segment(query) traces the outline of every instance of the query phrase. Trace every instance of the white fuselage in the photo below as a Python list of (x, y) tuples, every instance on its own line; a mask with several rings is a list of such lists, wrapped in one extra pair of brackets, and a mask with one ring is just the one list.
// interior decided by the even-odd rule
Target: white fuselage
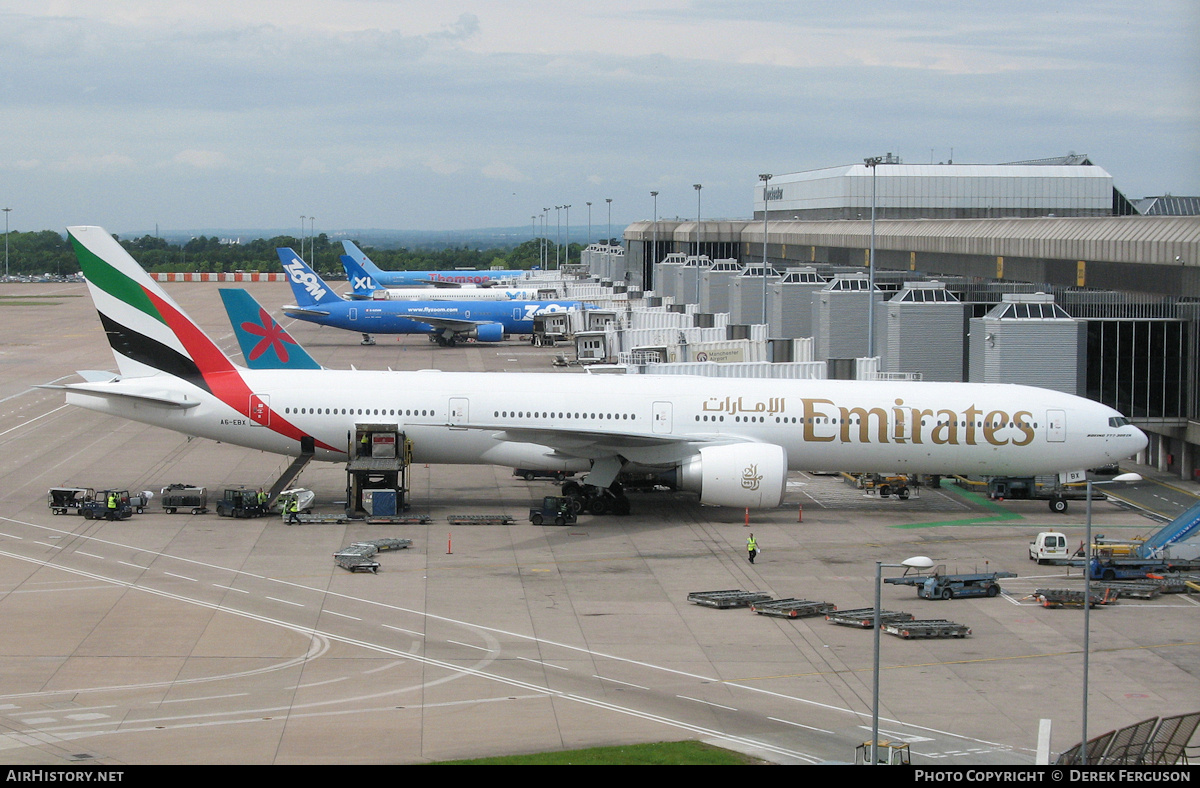
[(675, 376), (298, 370), (240, 371), (243, 380), (270, 411), (262, 425), (203, 390), (168, 375), (127, 379), (104, 385), (157, 396), (168, 390), (200, 404), (186, 409), (162, 408), (70, 390), (70, 403), (189, 434), (281, 454), (299, 455), (299, 441), (275, 430), (287, 423), (318, 441), (317, 459), (343, 461), (348, 438), (357, 423), (396, 423), (412, 442), (414, 462), (484, 464), (581, 471), (605, 451), (637, 466), (668, 467), (708, 445), (749, 442), (783, 446), (790, 469), (832, 468), (857, 471), (999, 475), (1035, 475), (1092, 467), (1126, 458), (1145, 447), (1146, 437), (1111, 408), (1082, 398), (1028, 386), (947, 383), (754, 380)]
[(413, 288), (390, 288), (373, 290), (366, 300), (372, 300), (426, 301), (437, 300), (467, 301), (494, 301), (515, 300), (526, 301), (539, 300), (539, 293), (538, 289), (495, 287), (471, 287), (457, 288), (415, 287)]

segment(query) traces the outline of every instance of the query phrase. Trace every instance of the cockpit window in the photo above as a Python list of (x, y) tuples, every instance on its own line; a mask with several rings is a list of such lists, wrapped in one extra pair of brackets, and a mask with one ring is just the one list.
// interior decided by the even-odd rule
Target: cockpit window
[(1130, 425), (1131, 423), (1130, 419), (1122, 416), (1118, 416), (1116, 417), (1110, 417), (1108, 421), (1110, 427), (1117, 428)]

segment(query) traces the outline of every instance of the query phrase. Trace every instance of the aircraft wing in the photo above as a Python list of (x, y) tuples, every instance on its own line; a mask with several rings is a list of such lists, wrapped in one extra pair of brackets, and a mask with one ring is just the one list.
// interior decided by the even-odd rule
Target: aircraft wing
[(450, 331), (456, 333), (465, 333), (476, 329), (480, 326), (490, 324), (497, 321), (476, 321), (460, 319), (430, 316), (406, 313), (401, 316), (411, 320), (429, 325), (434, 328), (444, 331)]
[(525, 428), (504, 424), (449, 424), (453, 428), (493, 431), (495, 440), (534, 444), (549, 447), (560, 455), (597, 460), (616, 456), (643, 465), (668, 465), (684, 460), (698, 452), (700, 446), (742, 443), (745, 439), (727, 435), (690, 433), (687, 437), (566, 427), (546, 428)]

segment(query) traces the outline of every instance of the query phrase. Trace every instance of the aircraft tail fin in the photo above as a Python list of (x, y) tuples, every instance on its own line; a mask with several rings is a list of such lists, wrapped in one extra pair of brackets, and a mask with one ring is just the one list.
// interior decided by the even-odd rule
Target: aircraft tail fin
[(352, 242), (347, 240), (342, 241), (345, 253), (353, 259), (364, 271), (377, 279), (383, 272), (373, 261)]
[(214, 380), (237, 369), (223, 352), (106, 230), (94, 226), (68, 227), (68, 233), (121, 373), (125, 378), (167, 373), (211, 391)]
[(308, 266), (291, 248), (277, 248), (277, 253), (284, 269), (288, 276), (288, 280), (295, 296), (297, 305), (302, 307), (339, 302), (342, 300), (313, 269)]
[(347, 274), (353, 295), (360, 298), (371, 298), (374, 291), (381, 289), (381, 287), (373, 276), (364, 270), (358, 262), (350, 255), (341, 255), (340, 259), (344, 269)]
[(221, 288), (219, 291), (226, 311), (242, 352), (247, 367), (251, 369), (320, 369), (321, 365), (316, 362), (283, 327), (278, 324), (270, 315), (246, 290), (238, 288)]

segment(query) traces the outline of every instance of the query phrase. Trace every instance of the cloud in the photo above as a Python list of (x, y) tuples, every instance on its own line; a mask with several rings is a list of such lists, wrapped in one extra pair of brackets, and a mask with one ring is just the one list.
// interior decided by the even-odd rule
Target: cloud
[(493, 162), (482, 167), (480, 171), (483, 176), (490, 179), (517, 182), (527, 180), (527, 177), (515, 167), (509, 164), (500, 162)]
[(190, 149), (181, 151), (172, 158), (172, 163), (183, 164), (197, 169), (208, 170), (222, 168), (230, 164), (228, 157), (222, 152), (214, 151)]
[(135, 160), (127, 155), (112, 153), (95, 155), (81, 154), (73, 154), (52, 165), (53, 169), (60, 171), (102, 173), (108, 173), (133, 169), (135, 165)]

